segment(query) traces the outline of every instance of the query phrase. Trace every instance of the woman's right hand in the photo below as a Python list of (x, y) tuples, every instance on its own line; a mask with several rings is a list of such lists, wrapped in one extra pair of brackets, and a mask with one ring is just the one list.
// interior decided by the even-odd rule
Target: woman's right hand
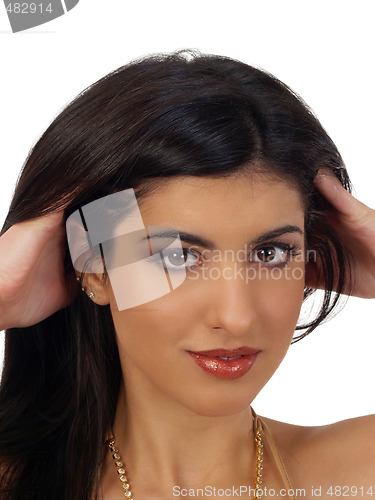
[(75, 281), (73, 273), (69, 276), (64, 273), (65, 241), (65, 226), (62, 210), (45, 216), (15, 224), (6, 231), (0, 238), (0, 330), (15, 327), (26, 327), (36, 324), (73, 301), (79, 289)]
[[(335, 228), (337, 233), (346, 246), (346, 250), (350, 261), (353, 281), (352, 288), (343, 289), (343, 292), (357, 297), (368, 298), (375, 298), (375, 211), (358, 200), (345, 189), (335, 175), (327, 169), (321, 169), (313, 182), (321, 193), (328, 201), (332, 207), (326, 217), (331, 226)], [(312, 281), (313, 287), (324, 288), (324, 281), (322, 277), (322, 273), (318, 271), (317, 276)]]

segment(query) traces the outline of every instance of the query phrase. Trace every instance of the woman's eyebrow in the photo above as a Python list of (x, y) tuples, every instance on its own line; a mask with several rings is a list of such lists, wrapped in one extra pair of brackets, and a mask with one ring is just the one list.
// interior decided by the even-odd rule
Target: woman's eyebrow
[[(207, 239), (184, 231), (180, 231), (177, 229), (167, 230), (153, 233), (143, 238), (143, 240), (147, 239), (162, 238), (176, 238), (178, 234), (181, 241), (194, 245), (206, 248), (213, 251), (217, 246), (212, 241)], [(285, 234), (297, 232), (302, 235), (305, 233), (297, 226), (293, 225), (286, 225), (261, 234), (247, 244), (249, 246), (254, 246)]]
[(300, 227), (293, 225), (287, 225), (281, 227), (262, 234), (260, 235), (252, 241), (249, 243), (252, 245), (257, 245), (264, 242), (274, 238), (276, 238), (285, 234), (292, 233), (296, 232), (302, 235), (304, 234), (304, 233)]

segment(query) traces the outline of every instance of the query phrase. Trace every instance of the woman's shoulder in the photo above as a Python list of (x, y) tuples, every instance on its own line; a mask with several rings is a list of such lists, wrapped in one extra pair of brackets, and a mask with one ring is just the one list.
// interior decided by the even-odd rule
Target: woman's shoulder
[(292, 424), (275, 420), (264, 416), (259, 416), (260, 419), (265, 422), (272, 432), (272, 435), (280, 439), (288, 442), (299, 443), (302, 441), (306, 443), (316, 442), (317, 439), (330, 439), (333, 443), (337, 441), (338, 446), (352, 439), (363, 440), (363, 445), (375, 450), (373, 442), (369, 442), (370, 434), (375, 432), (375, 414), (351, 418), (330, 424), (319, 426), (307, 426)]
[(348, 485), (353, 491), (348, 495), (352, 498), (370, 498), (375, 496), (375, 478), (374, 474), (375, 466), (375, 415), (367, 415), (321, 426), (302, 426), (281, 422), (264, 417), (260, 417), (266, 424), (271, 432), (272, 437), (284, 462), (294, 487), (304, 487), (321, 486), (325, 492), (325, 495), (329, 495), (330, 487), (333, 487), (333, 495), (326, 498), (334, 498), (334, 487), (343, 488)]

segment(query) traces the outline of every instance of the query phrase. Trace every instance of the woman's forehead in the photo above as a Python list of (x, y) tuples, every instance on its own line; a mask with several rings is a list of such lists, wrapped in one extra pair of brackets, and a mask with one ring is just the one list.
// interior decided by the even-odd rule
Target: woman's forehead
[(143, 217), (148, 218), (150, 224), (157, 223), (158, 218), (168, 218), (171, 222), (174, 220), (188, 223), (199, 222), (235, 223), (245, 219), (249, 222), (269, 219), (277, 221), (286, 217), (303, 218), (304, 211), (302, 197), (298, 189), (283, 179), (256, 174), (244, 176), (232, 176), (224, 178), (218, 178), (183, 176), (164, 180), (148, 195), (140, 199), (138, 203)]

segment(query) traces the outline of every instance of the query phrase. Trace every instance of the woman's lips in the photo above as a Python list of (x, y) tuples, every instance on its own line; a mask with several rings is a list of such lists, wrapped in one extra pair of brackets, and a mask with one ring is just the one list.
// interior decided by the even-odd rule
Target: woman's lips
[(260, 350), (247, 347), (241, 347), (232, 350), (224, 349), (218, 349), (198, 352), (188, 351), (198, 366), (210, 374), (218, 378), (225, 379), (233, 379), (241, 377), (247, 373), (253, 365)]

